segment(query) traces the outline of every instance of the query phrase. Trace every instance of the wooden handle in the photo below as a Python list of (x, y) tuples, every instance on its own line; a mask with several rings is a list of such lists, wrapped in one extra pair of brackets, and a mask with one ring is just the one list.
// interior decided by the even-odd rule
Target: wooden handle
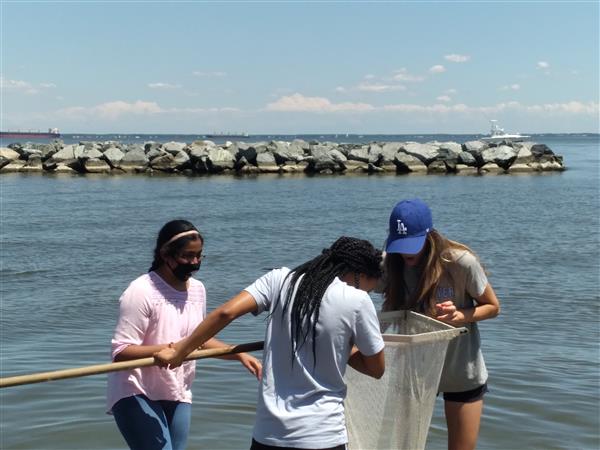
[[(139, 359), (95, 365), (87, 366), (76, 368), (16, 376), (10, 377), (0, 378), (0, 388), (37, 383), (61, 379), (72, 378), (131, 369), (156, 365), (155, 357), (148, 357)], [(184, 360), (192, 360), (216, 357), (233, 354), (262, 350), (264, 345), (263, 341), (232, 345), (225, 347), (193, 351)]]

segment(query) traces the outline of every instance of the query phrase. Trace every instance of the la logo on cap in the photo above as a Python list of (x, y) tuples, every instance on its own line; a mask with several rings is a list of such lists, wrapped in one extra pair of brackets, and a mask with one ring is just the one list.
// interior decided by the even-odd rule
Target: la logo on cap
[(406, 235), (408, 234), (408, 230), (407, 228), (402, 221), (402, 220), (397, 219), (397, 230), (398, 234), (402, 235)]

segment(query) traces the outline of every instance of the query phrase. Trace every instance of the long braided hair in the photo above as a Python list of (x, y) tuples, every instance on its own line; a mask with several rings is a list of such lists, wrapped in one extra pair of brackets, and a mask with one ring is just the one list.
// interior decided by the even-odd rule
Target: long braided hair
[(351, 272), (355, 272), (355, 287), (358, 287), (359, 274), (377, 278), (381, 277), (381, 252), (373, 247), (368, 241), (350, 237), (340, 237), (330, 248), (323, 250), (321, 255), (295, 268), (287, 275), (286, 281), (289, 277), (289, 282), (283, 305), (282, 321), (289, 306), (291, 310), (291, 321), (290, 325), (292, 354), (292, 365), (294, 360), (294, 356), (306, 342), (310, 335), (312, 342), (313, 361), (316, 367), (316, 325), (319, 319), (320, 307), (325, 292), (335, 277), (344, 275)]
[(163, 263), (163, 259), (161, 255), (161, 250), (165, 243), (178, 234), (189, 231), (198, 231), (197, 235), (193, 234), (188, 236), (184, 236), (174, 241), (167, 246), (166, 253), (170, 256), (175, 256), (189, 242), (199, 239), (204, 243), (204, 239), (200, 233), (192, 223), (186, 220), (180, 219), (169, 221), (164, 225), (159, 232), (154, 251), (154, 256), (152, 264), (148, 272), (157, 270)]

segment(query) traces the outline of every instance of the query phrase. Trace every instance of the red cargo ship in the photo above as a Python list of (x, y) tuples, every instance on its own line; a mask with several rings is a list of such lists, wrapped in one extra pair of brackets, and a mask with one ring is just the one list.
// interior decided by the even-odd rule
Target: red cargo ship
[(0, 131), (0, 138), (9, 138), (13, 139), (26, 138), (58, 138), (61, 136), (60, 131), (56, 128), (49, 128), (47, 132), (37, 131), (32, 130), (26, 131)]

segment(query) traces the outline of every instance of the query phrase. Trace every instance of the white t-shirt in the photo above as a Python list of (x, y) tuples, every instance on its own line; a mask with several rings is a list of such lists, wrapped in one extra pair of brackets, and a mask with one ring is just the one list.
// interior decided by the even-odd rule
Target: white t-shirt
[(256, 419), (253, 436), (256, 441), (266, 445), (302, 448), (326, 448), (348, 443), (343, 402), (346, 395), (346, 387), (343, 378), (352, 346), (356, 345), (363, 355), (370, 356), (381, 351), (384, 346), (374, 305), (367, 293), (348, 285), (336, 277), (327, 289), (320, 304), (320, 315), (317, 323), (316, 354), (316, 365), (314, 365), (311, 336), (292, 358), (290, 327), (290, 304), (282, 318), (282, 310), (290, 280), (283, 281), (291, 270), (286, 267), (269, 272), (245, 289), (255, 298), (258, 306), (257, 314), (267, 310), (270, 314), (266, 331), (263, 361), (263, 376), (259, 391)]

